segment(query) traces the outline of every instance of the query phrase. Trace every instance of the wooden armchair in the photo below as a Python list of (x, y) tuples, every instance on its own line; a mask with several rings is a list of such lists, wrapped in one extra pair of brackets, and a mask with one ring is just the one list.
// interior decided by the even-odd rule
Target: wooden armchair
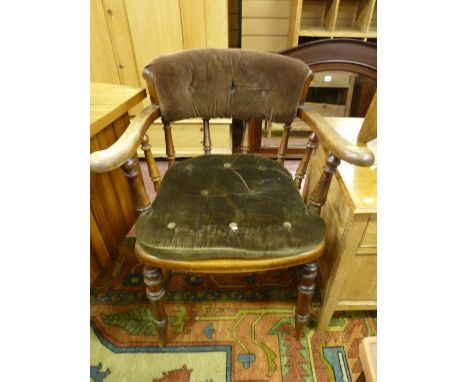
[[(134, 208), (141, 213), (136, 224), (136, 255), (145, 264), (144, 275), (148, 297), (152, 304), (161, 344), (166, 343), (168, 322), (164, 306), (165, 282), (171, 271), (206, 273), (247, 273), (302, 265), (295, 316), (296, 334), (298, 339), (309, 318), (309, 308), (317, 274), (317, 260), (324, 251), (325, 225), (319, 214), (325, 201), (332, 176), (341, 160), (363, 166), (370, 166), (374, 160), (372, 152), (365, 147), (349, 143), (340, 136), (319, 116), (309, 111), (302, 105), (313, 74), (308, 66), (299, 60), (278, 55), (251, 51), (220, 49), (195, 49), (170, 54), (155, 59), (146, 67), (143, 74), (147, 82), (152, 104), (144, 109), (130, 124), (124, 134), (108, 149), (91, 153), (91, 171), (104, 172), (121, 167), (130, 182), (134, 195)], [(159, 193), (151, 204), (137, 169), (135, 151), (143, 140), (143, 150), (150, 151), (145, 133), (152, 122), (161, 115), (163, 121), (169, 169), (160, 185), (153, 156), (148, 155), (149, 171)], [(204, 155), (175, 164), (175, 153), (171, 136), (171, 121), (201, 116), (204, 127)], [(250, 120), (264, 119), (285, 124), (277, 161), (248, 154), (248, 135)], [(231, 117), (245, 122), (241, 155), (211, 155), (209, 120), (215, 117)], [(282, 166), (291, 123), (296, 116), (304, 120), (315, 134), (307, 148), (295, 180)], [(308, 206), (304, 204), (298, 189), (317, 139), (330, 151), (323, 172)]]

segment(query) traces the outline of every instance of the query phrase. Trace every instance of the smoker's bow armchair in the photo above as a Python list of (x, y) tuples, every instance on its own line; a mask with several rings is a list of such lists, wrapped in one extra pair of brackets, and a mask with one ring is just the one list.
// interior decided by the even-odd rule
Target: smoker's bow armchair
[[(144, 275), (148, 297), (152, 304), (161, 344), (166, 343), (168, 322), (164, 306), (164, 279), (172, 271), (207, 273), (239, 273), (269, 270), (302, 265), (295, 316), (296, 338), (300, 336), (309, 318), (309, 308), (317, 274), (316, 261), (324, 252), (325, 225), (319, 214), (325, 201), (332, 176), (341, 160), (363, 166), (370, 166), (374, 160), (372, 152), (366, 148), (349, 143), (334, 131), (323, 118), (311, 112), (303, 105), (312, 74), (308, 66), (299, 60), (274, 54), (234, 49), (196, 49), (172, 53), (153, 60), (143, 71), (152, 103), (130, 122), (124, 134), (108, 149), (91, 153), (91, 171), (104, 172), (121, 167), (129, 180), (134, 196), (134, 207), (141, 213), (136, 224), (136, 256), (145, 264)], [(135, 152), (140, 143), (147, 154), (150, 148), (145, 133), (152, 122), (161, 116), (163, 122), (169, 168), (160, 185), (153, 155), (148, 155), (150, 174), (159, 192), (151, 204), (143, 186)], [(176, 163), (171, 133), (171, 122), (194, 117), (203, 118), (205, 155)], [(277, 161), (247, 154), (250, 120), (266, 120), (285, 124)], [(209, 118), (228, 117), (244, 121), (244, 133), (241, 147), (242, 155), (211, 155)], [(298, 116), (310, 126), (312, 133), (294, 180), (282, 166), (292, 121)], [(298, 191), (317, 138), (330, 152), (309, 205), (305, 205)]]

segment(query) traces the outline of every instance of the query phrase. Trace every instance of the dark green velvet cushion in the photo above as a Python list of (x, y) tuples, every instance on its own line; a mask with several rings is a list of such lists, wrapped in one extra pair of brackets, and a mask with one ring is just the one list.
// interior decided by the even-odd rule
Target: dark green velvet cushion
[(139, 217), (136, 226), (136, 239), (148, 253), (160, 258), (179, 260), (222, 258), (274, 258), (299, 254), (312, 250), (325, 239), (325, 224), (319, 216), (308, 211), (287, 170), (273, 160), (249, 155), (208, 155), (194, 158), (178, 163), (168, 170), (162, 182), (161, 188), (150, 209)]

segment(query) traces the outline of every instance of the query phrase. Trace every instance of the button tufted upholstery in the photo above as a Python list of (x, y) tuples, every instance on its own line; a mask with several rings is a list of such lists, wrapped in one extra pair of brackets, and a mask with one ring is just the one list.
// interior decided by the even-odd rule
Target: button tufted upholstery
[(288, 171), (271, 159), (248, 155), (209, 155), (194, 158), (178, 163), (169, 169), (164, 178), (159, 192), (150, 209), (139, 217), (136, 227), (137, 240), (147, 253), (159, 258), (179, 260), (226, 258), (275, 258), (305, 253), (317, 247), (325, 239), (325, 225), (320, 217), (308, 211)]
[(148, 84), (150, 92), (155, 88), (163, 120), (172, 121), (195, 117), (207, 118), (226, 117), (240, 120), (263, 119), (281, 123), (291, 123), (296, 115), (298, 105), (306, 78), (310, 71), (309, 67), (302, 61), (281, 55), (254, 51), (234, 49), (192, 49), (165, 55), (157, 58), (145, 67), (143, 74)]

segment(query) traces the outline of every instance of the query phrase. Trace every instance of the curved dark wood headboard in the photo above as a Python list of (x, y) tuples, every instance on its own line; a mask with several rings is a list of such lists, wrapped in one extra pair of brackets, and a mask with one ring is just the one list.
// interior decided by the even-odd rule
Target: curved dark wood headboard
[(279, 52), (280, 54), (296, 58), (301, 60), (310, 66), (313, 72), (330, 71), (336, 70), (341, 71), (347, 71), (361, 74), (377, 81), (377, 45), (373, 43), (350, 39), (326, 39), (302, 44), (296, 47)]

